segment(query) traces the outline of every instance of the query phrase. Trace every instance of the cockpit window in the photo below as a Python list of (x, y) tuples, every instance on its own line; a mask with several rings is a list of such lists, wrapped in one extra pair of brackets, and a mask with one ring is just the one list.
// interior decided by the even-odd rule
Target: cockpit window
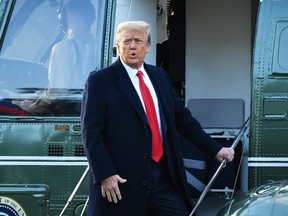
[[(14, 6), (13, 11), (2, 46), (0, 56), (0, 115), (12, 115), (14, 114), (38, 116), (80, 116), (80, 105), (82, 98), (82, 91), (86, 80), (90, 72), (101, 67), (102, 46), (104, 38), (105, 16), (100, 12), (105, 11), (106, 4), (99, 0), (17, 0)], [(13, 107), (14, 111), (10, 111)]]

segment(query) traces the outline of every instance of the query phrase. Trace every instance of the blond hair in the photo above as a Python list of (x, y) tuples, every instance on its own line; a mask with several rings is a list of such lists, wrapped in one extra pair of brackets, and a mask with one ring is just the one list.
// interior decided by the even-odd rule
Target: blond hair
[(146, 40), (149, 47), (151, 44), (151, 26), (147, 22), (141, 21), (126, 21), (121, 23), (117, 26), (117, 28), (115, 38), (115, 42), (118, 43), (120, 42), (122, 35), (121, 33), (126, 30), (139, 30), (144, 32), (146, 36)]

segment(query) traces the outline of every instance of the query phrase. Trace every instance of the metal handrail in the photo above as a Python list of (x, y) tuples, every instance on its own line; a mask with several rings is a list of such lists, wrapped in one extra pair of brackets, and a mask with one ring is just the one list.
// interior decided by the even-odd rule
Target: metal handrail
[[(227, 160), (228, 159), (224, 159), (219, 166), (215, 173), (212, 177), (210, 181), (208, 183), (201, 195), (193, 209), (189, 216), (192, 216), (195, 212), (196, 210), (199, 206), (206, 195), (209, 191), (212, 185), (218, 176), (222, 169), (226, 166)], [(239, 132), (236, 138), (232, 144), (231, 147), (233, 149), (235, 149), (243, 135), (247, 129), (248, 127), (248, 122), (250, 121), (250, 117), (248, 117), (248, 118), (245, 122), (242, 128)]]
[(89, 200), (89, 196), (88, 196), (85, 203), (81, 213), (80, 216), (83, 216), (85, 212), (86, 207), (87, 207)]
[(80, 179), (74, 189), (72, 193), (68, 199), (66, 204), (61, 212), (59, 216), (63, 216), (64, 213), (69, 205), (72, 201), (76, 193), (84, 180), (89, 170), (89, 166), (87, 166), (87, 167)]

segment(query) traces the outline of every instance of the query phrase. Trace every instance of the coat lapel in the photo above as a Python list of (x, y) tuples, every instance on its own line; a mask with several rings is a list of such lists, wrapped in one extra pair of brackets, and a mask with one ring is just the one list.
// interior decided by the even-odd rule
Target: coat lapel
[(147, 120), (145, 112), (141, 102), (137, 93), (125, 69), (120, 60), (119, 59), (115, 62), (114, 66), (115, 78), (116, 83), (118, 86), (120, 90), (125, 96), (138, 114), (143, 121), (147, 123)]

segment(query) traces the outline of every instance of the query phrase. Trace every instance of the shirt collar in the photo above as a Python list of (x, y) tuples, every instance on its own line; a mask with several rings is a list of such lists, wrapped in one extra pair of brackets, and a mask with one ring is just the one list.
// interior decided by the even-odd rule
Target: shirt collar
[(121, 58), (120, 56), (120, 59), (129, 76), (132, 77), (132, 76), (136, 76), (136, 74), (139, 70), (142, 71), (144, 77), (146, 76), (146, 72), (144, 68), (144, 67), (143, 63), (140, 68), (138, 70), (131, 67), (125, 63), (124, 62)]

